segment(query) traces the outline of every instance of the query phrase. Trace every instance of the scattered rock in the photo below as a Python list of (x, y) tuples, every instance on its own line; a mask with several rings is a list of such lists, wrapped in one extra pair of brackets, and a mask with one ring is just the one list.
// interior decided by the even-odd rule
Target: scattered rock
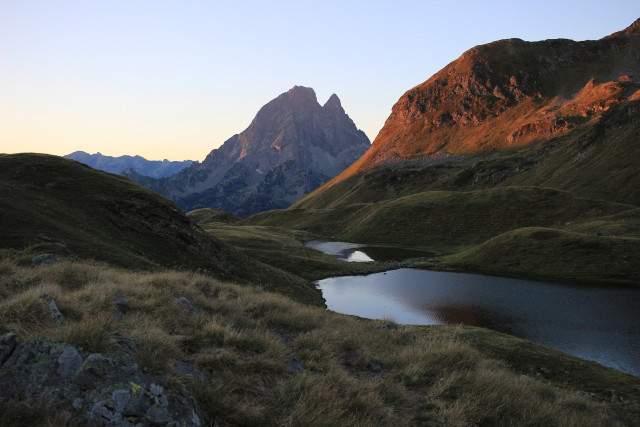
[[(61, 416), (68, 412), (68, 419), (80, 424), (132, 426), (137, 425), (176, 425), (197, 426), (202, 424), (196, 410), (195, 400), (184, 387), (169, 387), (165, 377), (142, 368), (129, 356), (115, 357), (97, 353), (92, 354), (68, 344), (50, 340), (46, 338), (40, 338), (16, 345), (11, 355), (0, 368), (0, 402), (18, 401), (27, 403), (45, 399)], [(0, 338), (0, 346), (15, 341), (15, 335), (8, 334)]]
[(57, 257), (55, 255), (49, 254), (42, 254), (37, 256), (32, 259), (32, 265), (33, 267), (42, 266), (47, 266), (54, 265), (58, 263)]
[(60, 311), (57, 306), (55, 300), (46, 294), (40, 295), (40, 299), (48, 304), (50, 310), (50, 314), (55, 323), (59, 325), (65, 324), (66, 320), (64, 316)]
[(122, 322), (120, 321), (124, 320), (124, 316), (121, 312), (116, 310), (116, 311), (113, 312), (113, 315), (114, 319), (118, 322)]
[(544, 374), (537, 372), (539, 373), (536, 373), (535, 377), (536, 379), (541, 381), (545, 381), (547, 379), (542, 375)]
[(58, 367), (57, 371), (59, 375), (63, 378), (71, 377), (75, 374), (82, 364), (82, 359), (78, 353), (75, 347), (71, 346), (66, 346), (62, 352), (58, 359)]
[(267, 392), (268, 390), (266, 384), (263, 380), (259, 378), (257, 381), (257, 394), (260, 396), (264, 396)]
[(198, 314), (204, 312), (201, 308), (191, 304), (187, 298), (185, 297), (178, 297), (180, 298), (175, 298), (173, 301), (174, 304), (182, 307), (187, 313), (187, 314), (192, 315)]
[(300, 361), (295, 354), (291, 353), (287, 353), (287, 372), (290, 373), (295, 373), (304, 371), (304, 368)]
[(615, 390), (611, 390), (611, 400), (609, 400), (613, 403), (622, 402), (623, 400), (619, 393)]
[(400, 324), (390, 323), (389, 324), (385, 324), (377, 327), (376, 329), (379, 330), (406, 330), (408, 326)]
[(135, 340), (122, 334), (118, 332), (113, 332), (110, 337), (110, 341), (117, 347), (120, 354), (126, 355), (130, 355), (134, 353), (138, 350), (138, 345)]
[(4, 335), (0, 337), (0, 365), (4, 363), (11, 355), (18, 342), (17, 335), (11, 332)]
[(118, 298), (115, 302), (116, 309), (123, 314), (127, 313), (130, 309), (131, 307), (129, 303), (126, 299), (122, 298)]
[(208, 375), (204, 372), (198, 368), (190, 364), (180, 361), (175, 361), (173, 365), (174, 370), (179, 373), (186, 376), (191, 376), (198, 379), (204, 380), (208, 380)]
[(381, 372), (382, 370), (381, 366), (378, 364), (374, 362), (369, 362), (367, 365), (367, 369), (373, 372)]

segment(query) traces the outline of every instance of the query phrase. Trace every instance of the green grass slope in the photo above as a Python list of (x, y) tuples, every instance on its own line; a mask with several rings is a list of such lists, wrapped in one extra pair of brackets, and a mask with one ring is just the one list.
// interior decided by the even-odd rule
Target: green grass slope
[(220, 209), (210, 208), (204, 208), (188, 212), (186, 215), (195, 221), (199, 224), (220, 223), (226, 224), (227, 223), (233, 223), (237, 222), (241, 220), (241, 218), (233, 214), (226, 211)]
[[(307, 231), (356, 242), (418, 248), (443, 252), (452, 256), (440, 259), (444, 265), (457, 270), (552, 280), (640, 284), (640, 265), (632, 260), (640, 258), (640, 221), (637, 206), (580, 197), (568, 192), (539, 187), (499, 187), (470, 191), (433, 191), (413, 194), (375, 203), (363, 203), (339, 206), (329, 209), (313, 209), (291, 208), (287, 210), (266, 212), (247, 219), (242, 224), (282, 227)], [(530, 227), (551, 229), (555, 239), (540, 238), (546, 233), (533, 233)], [(417, 267), (432, 268), (433, 262), (424, 260)]]
[(544, 145), (544, 153), (534, 160), (535, 166), (507, 180), (503, 185), (537, 185), (558, 188), (591, 198), (601, 199), (640, 206), (640, 167), (637, 162), (640, 157), (640, 99), (623, 105), (614, 106), (604, 114), (602, 119), (583, 133), (576, 133)]
[(507, 232), (492, 238), (473, 248), (442, 258), (443, 263), (458, 270), (469, 270), (483, 273), (553, 280), (559, 279), (569, 282), (603, 282), (626, 284), (640, 284), (640, 270), (638, 263), (640, 252), (640, 238), (622, 237), (578, 233), (555, 229), (531, 227)]
[(62, 258), (96, 259), (127, 268), (144, 269), (173, 268), (205, 271), (221, 279), (255, 283), (270, 289), (278, 290), (304, 301), (322, 305), (321, 295), (306, 280), (258, 262), (219, 241), (201, 229), (172, 202), (123, 177), (95, 170), (78, 162), (54, 156), (35, 154), (18, 154), (14, 155), (0, 155), (0, 217), (1, 231), (0, 248), (15, 251), (15, 256), (24, 258), (25, 262), (37, 253), (53, 253)]
[(632, 206), (579, 197), (567, 192), (547, 188), (531, 187), (501, 187), (469, 192), (453, 191), (434, 191), (414, 194), (376, 203), (347, 205), (331, 209), (293, 209), (262, 213), (245, 220), (243, 224), (256, 224), (286, 227), (333, 235), (339, 238), (361, 242), (411, 246), (448, 252), (481, 243), (490, 238), (507, 231), (530, 226), (561, 227), (568, 221), (584, 220), (636, 209)]

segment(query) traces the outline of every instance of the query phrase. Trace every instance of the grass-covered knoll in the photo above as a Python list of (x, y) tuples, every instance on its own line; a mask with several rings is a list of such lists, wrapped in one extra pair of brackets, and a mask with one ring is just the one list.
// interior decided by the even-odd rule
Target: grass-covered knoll
[(620, 237), (609, 235), (598, 235), (572, 232), (558, 229), (532, 227), (519, 229), (501, 234), (467, 250), (441, 258), (441, 263), (460, 271), (468, 270), (490, 274), (544, 279), (583, 283), (594, 282), (603, 282), (625, 284), (640, 284), (640, 269), (638, 265), (638, 258), (640, 254), (640, 237)]
[[(640, 265), (634, 261), (640, 257), (640, 217), (636, 206), (580, 197), (568, 192), (540, 187), (500, 187), (471, 191), (432, 191), (412, 194), (374, 203), (354, 203), (327, 209), (306, 209), (294, 207), (286, 210), (266, 212), (249, 218), (241, 224), (276, 226), (334, 236), (338, 239), (363, 243), (392, 245), (439, 251), (451, 255), (440, 259), (445, 266), (463, 271), (474, 271), (492, 274), (577, 282), (625, 283), (640, 284)], [(432, 268), (434, 262), (425, 260), (417, 267)], [(532, 227), (552, 230), (548, 232), (534, 232)]]
[(96, 170), (78, 162), (59, 157), (39, 154), (17, 154), (13, 155), (0, 155), (0, 222), (2, 229), (0, 249), (12, 249), (27, 264), (34, 255), (51, 252), (61, 258), (96, 259), (127, 268), (142, 269), (169, 268), (199, 270), (222, 279), (256, 284), (275, 291), (281, 291), (299, 300), (315, 304), (322, 304), (321, 295), (308, 281), (259, 262), (230, 247), (201, 229), (174, 203), (123, 177)]
[(453, 251), (480, 243), (501, 233), (523, 227), (539, 226), (548, 227), (562, 227), (569, 221), (581, 221), (634, 209), (636, 207), (578, 197), (568, 192), (536, 187), (500, 187), (470, 192), (452, 191), (433, 191), (414, 194), (376, 203), (347, 205), (331, 209), (294, 209), (266, 212), (249, 218), (243, 223), (277, 226), (335, 235), (339, 239), (370, 243), (381, 243), (420, 247), (442, 251)]
[(188, 212), (188, 216), (195, 221), (200, 224), (215, 223), (232, 223), (237, 222), (241, 220), (241, 218), (233, 214), (220, 209), (210, 208), (203, 208)]
[[(16, 331), (23, 340), (44, 336), (59, 339), (95, 352), (114, 353), (118, 351), (110, 335), (116, 331), (134, 339), (138, 346), (133, 356), (143, 365), (166, 374), (175, 385), (184, 384), (194, 395), (207, 425), (408, 425), (431, 424), (460, 425), (631, 425), (637, 422), (638, 404), (610, 403), (612, 389), (628, 401), (640, 399), (640, 381), (635, 377), (501, 334), (469, 327), (441, 326), (399, 328), (387, 322), (359, 319), (296, 303), (286, 297), (252, 288), (222, 283), (210, 277), (184, 272), (132, 272), (94, 264), (65, 263), (43, 268), (22, 267), (6, 257), (0, 261), (0, 333)], [(68, 323), (57, 327), (48, 314), (46, 305), (38, 298), (43, 292), (53, 297)], [(184, 376), (173, 369), (175, 359), (191, 363), (209, 375), (205, 381)], [(32, 409), (28, 414), (31, 425), (57, 421), (45, 407)], [(26, 414), (6, 402), (2, 404), (2, 421), (8, 425)], [(173, 299), (184, 297), (204, 312), (190, 315)], [(130, 307), (116, 317), (116, 300), (125, 299)], [(303, 372), (288, 368), (294, 354), (304, 367)], [(540, 381), (534, 378), (544, 367), (548, 380)], [(582, 396), (594, 392), (593, 398)]]

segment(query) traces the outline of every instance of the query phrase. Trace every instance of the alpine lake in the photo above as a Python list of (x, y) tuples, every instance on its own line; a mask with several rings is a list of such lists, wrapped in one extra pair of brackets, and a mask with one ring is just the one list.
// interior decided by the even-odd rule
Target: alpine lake
[[(460, 324), (482, 327), (509, 334), (521, 338), (640, 377), (640, 290), (626, 287), (551, 283), (481, 275), (403, 268), (374, 274), (326, 278), (316, 282), (326, 301), (328, 309), (340, 313), (373, 319), (388, 319), (401, 324), (425, 325), (444, 324)], [(431, 255), (427, 252), (340, 242), (312, 241), (305, 244), (342, 260), (352, 262), (389, 261)]]

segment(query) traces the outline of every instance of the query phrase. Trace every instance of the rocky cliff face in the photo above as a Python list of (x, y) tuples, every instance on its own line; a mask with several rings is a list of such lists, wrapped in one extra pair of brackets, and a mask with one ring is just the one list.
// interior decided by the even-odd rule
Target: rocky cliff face
[(343, 109), (337, 95), (332, 95), (323, 107), (318, 103), (313, 89), (297, 86), (262, 107), (248, 128), (241, 133), (230, 138), (219, 148), (212, 151), (201, 164), (196, 164), (169, 178), (158, 180), (147, 179), (127, 170), (126, 175), (153, 190), (174, 200), (186, 210), (208, 207), (220, 208), (241, 216), (247, 216), (264, 210), (287, 207), (304, 195), (318, 187), (353, 163), (369, 148), (370, 142), (364, 133), (358, 129)]
[(578, 42), (564, 39), (528, 42), (517, 39), (502, 40), (472, 48), (422, 84), (407, 91), (393, 107), (392, 112), (371, 148), (362, 158), (331, 183), (335, 183), (358, 172), (379, 166), (433, 159), (438, 156), (463, 155), (511, 149), (567, 133), (586, 123), (594, 123), (613, 105), (640, 98), (640, 20), (636, 20), (629, 28), (599, 40)]
[(159, 161), (151, 161), (139, 156), (123, 156), (115, 157), (102, 155), (101, 153), (91, 154), (81, 151), (77, 151), (63, 157), (78, 161), (96, 169), (102, 170), (107, 172), (120, 174), (126, 169), (133, 169), (140, 175), (157, 178), (170, 176), (179, 172), (193, 163), (191, 160), (179, 161), (171, 161), (167, 160)]

